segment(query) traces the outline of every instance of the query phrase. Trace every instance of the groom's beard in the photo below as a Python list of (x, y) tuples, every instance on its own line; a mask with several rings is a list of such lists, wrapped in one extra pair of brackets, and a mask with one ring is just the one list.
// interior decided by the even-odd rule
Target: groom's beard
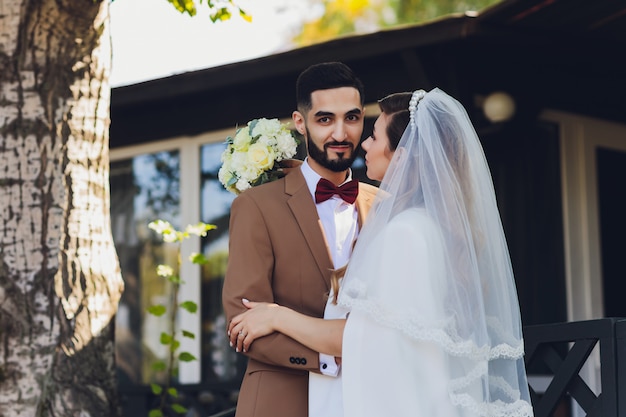
[(324, 144), (324, 149), (320, 149), (311, 139), (311, 135), (307, 127), (306, 129), (307, 137), (308, 156), (325, 168), (335, 172), (342, 172), (350, 168), (357, 156), (357, 153), (351, 143), (340, 143), (346, 145), (347, 144), (351, 147), (344, 153), (337, 153), (338, 158), (333, 160), (329, 159), (327, 148), (327, 146), (337, 144), (338, 143), (328, 143)]

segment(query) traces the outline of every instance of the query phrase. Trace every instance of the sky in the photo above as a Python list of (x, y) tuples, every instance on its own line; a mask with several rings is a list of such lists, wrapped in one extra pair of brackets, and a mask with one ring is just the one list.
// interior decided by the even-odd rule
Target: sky
[(252, 24), (235, 15), (230, 21), (214, 23), (210, 22), (205, 0), (198, 8), (198, 14), (193, 17), (180, 13), (166, 0), (114, 0), (110, 6), (113, 57), (110, 83), (115, 87), (186, 72), (264, 56), (291, 48), (290, 41), (294, 32), (302, 23), (305, 16), (317, 16), (321, 11), (308, 0), (237, 0), (237, 4), (252, 16)]

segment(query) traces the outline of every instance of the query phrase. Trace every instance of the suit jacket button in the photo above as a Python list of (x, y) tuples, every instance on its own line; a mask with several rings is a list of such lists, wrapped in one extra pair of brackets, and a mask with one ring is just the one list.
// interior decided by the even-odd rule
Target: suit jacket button
[(290, 363), (294, 364), (295, 362), (296, 364), (296, 358), (292, 357), (289, 358)]
[(308, 364), (307, 363), (307, 362), (306, 358), (302, 358), (301, 360), (301, 364), (304, 365)]
[(296, 357), (295, 359), (295, 363), (297, 364), (301, 364), (301, 358)]

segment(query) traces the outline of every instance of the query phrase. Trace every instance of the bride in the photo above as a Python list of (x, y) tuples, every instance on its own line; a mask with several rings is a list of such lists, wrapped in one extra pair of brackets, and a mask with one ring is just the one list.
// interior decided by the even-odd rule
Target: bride
[(397, 93), (379, 101), (382, 112), (375, 124), (373, 134), (363, 144), (369, 179), (381, 180), (380, 190), (361, 233), (344, 276), (336, 281), (327, 302), (350, 313), (347, 319), (325, 320), (306, 316), (282, 306), (242, 300), (249, 310), (233, 319), (229, 325), (231, 344), (244, 351), (254, 349), (253, 340), (275, 331), (281, 332), (320, 352), (342, 358), (344, 416), (442, 416), (520, 417), (533, 415), (524, 364), (520, 314), (509, 254), (498, 211), (490, 173), (479, 140), (466, 112), (460, 103), (439, 89), (428, 92)]

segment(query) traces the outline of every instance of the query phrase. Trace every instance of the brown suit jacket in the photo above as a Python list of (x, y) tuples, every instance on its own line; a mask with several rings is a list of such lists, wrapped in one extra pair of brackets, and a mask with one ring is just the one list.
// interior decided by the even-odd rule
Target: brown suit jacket
[[(227, 321), (246, 309), (240, 300), (244, 297), (254, 301), (275, 302), (314, 317), (323, 317), (326, 300), (330, 287), (330, 272), (333, 266), (315, 205), (300, 169), (294, 169), (290, 174), (279, 180), (245, 191), (236, 198), (231, 206), (229, 257), (222, 298)], [(247, 354), (249, 358), (247, 369), (241, 386), (236, 417), (306, 417), (308, 413), (308, 371), (319, 372), (319, 354), (281, 333), (275, 333), (256, 340)], [(360, 184), (360, 191), (356, 202), (360, 220), (364, 219), (378, 189), (368, 184)]]

